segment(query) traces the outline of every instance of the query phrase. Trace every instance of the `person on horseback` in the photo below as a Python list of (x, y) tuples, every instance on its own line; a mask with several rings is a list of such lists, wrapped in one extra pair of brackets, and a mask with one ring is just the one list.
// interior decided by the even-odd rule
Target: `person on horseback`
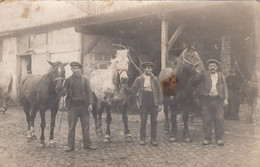
[(145, 62), (141, 65), (144, 70), (144, 74), (141, 74), (140, 76), (136, 78), (132, 87), (134, 91), (134, 92), (138, 92), (137, 95), (137, 105), (140, 110), (141, 123), (140, 134), (140, 145), (145, 145), (146, 133), (146, 125), (148, 114), (150, 114), (151, 122), (151, 142), (152, 146), (156, 146), (158, 145), (156, 140), (157, 136), (156, 137), (157, 129), (157, 120), (158, 112), (162, 110), (163, 97), (159, 79), (153, 75), (153, 70), (154, 64), (151, 62)]
[(71, 69), (73, 73), (72, 76), (67, 79), (66, 78), (65, 87), (67, 94), (66, 103), (68, 110), (68, 122), (69, 126), (68, 143), (68, 148), (64, 151), (69, 152), (74, 151), (75, 137), (75, 130), (78, 119), (79, 117), (80, 119), (82, 128), (84, 149), (89, 149), (93, 150), (97, 149), (97, 146), (93, 145), (90, 138), (89, 133), (89, 125), (90, 111), (92, 111), (93, 98), (92, 91), (90, 87), (90, 84), (87, 78), (83, 77), (81, 73), (82, 66), (80, 63), (76, 62), (72, 62), (71, 64), (70, 62)]
[(207, 66), (208, 64), (208, 70), (210, 71), (205, 72), (204, 75), (202, 83), (200, 92), (201, 98), (202, 114), (203, 122), (204, 140), (202, 144), (204, 145), (208, 145), (211, 143), (212, 125), (214, 122), (215, 137), (217, 145), (221, 146), (225, 145), (222, 139), (224, 132), (224, 114), (223, 105), (226, 106), (228, 105), (228, 91), (225, 77), (222, 73), (217, 71), (219, 67), (220, 63), (220, 62), (214, 59), (209, 59), (206, 64)]

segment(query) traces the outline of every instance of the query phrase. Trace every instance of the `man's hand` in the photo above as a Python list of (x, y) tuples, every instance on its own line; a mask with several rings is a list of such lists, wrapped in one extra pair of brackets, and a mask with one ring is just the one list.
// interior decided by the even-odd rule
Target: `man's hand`
[(92, 108), (92, 104), (91, 103), (88, 107), (88, 111), (91, 112), (92, 112), (93, 106)]
[(225, 99), (223, 105), (223, 106), (227, 107), (225, 106), (228, 106), (228, 101), (229, 100)]

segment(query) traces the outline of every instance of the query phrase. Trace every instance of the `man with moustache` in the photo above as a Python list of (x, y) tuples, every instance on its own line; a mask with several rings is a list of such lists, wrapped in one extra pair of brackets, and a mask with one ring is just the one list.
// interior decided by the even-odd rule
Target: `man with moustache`
[(98, 148), (94, 145), (93, 145), (90, 139), (89, 132), (89, 125), (90, 111), (92, 111), (93, 97), (92, 93), (88, 79), (82, 76), (81, 72), (82, 66), (80, 63), (76, 62), (72, 62), (71, 64), (70, 62), (71, 69), (73, 73), (72, 76), (67, 79), (66, 78), (65, 87), (65, 92), (67, 92), (66, 105), (68, 109), (68, 122), (69, 126), (68, 143), (68, 147), (65, 151), (65, 152), (69, 152), (74, 151), (75, 147), (74, 148), (75, 142), (75, 131), (78, 118), (80, 118), (82, 130), (83, 144), (83, 148), (93, 150), (97, 149)]
[(219, 67), (220, 63), (220, 62), (214, 59), (209, 59), (206, 64), (208, 67), (208, 71), (204, 73), (203, 81), (201, 87), (200, 93), (201, 97), (202, 115), (203, 120), (203, 124), (204, 140), (202, 144), (204, 145), (208, 145), (211, 143), (212, 127), (214, 123), (215, 137), (215, 138), (217, 145), (221, 146), (225, 145), (222, 139), (224, 132), (224, 113), (223, 106), (227, 106), (228, 102), (228, 91), (225, 77), (222, 73), (217, 71)]
[(138, 92), (137, 95), (137, 104), (140, 110), (141, 123), (140, 134), (140, 145), (145, 145), (146, 143), (146, 125), (148, 114), (150, 114), (151, 124), (151, 142), (152, 146), (157, 146), (157, 134), (156, 136), (157, 130), (157, 118), (158, 114), (162, 109), (163, 98), (162, 91), (160, 85), (159, 79), (153, 75), (153, 71), (154, 65), (152, 62), (145, 62), (141, 65), (145, 72), (138, 77), (137, 77), (132, 87), (134, 91), (134, 92)]

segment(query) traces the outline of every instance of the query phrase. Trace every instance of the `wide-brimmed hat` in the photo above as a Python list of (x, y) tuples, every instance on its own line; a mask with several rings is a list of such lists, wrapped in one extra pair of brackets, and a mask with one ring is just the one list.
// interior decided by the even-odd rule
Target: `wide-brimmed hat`
[(82, 68), (82, 65), (78, 62), (71, 62), (70, 65), (71, 67), (76, 66), (80, 66), (78, 67)]
[(209, 63), (215, 63), (218, 67), (220, 64), (220, 62), (218, 60), (214, 59), (209, 59), (206, 63), (207, 66)]
[(148, 66), (154, 67), (154, 64), (151, 62), (143, 62), (141, 65), (142, 68), (146, 68)]

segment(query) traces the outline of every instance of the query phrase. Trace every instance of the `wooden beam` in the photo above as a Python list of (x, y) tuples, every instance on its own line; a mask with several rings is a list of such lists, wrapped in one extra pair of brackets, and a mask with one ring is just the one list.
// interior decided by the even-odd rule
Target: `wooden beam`
[(182, 32), (184, 28), (184, 25), (180, 25), (180, 27), (179, 25), (177, 29), (170, 39), (167, 45), (167, 48), (169, 52), (171, 48), (179, 36)]
[(168, 41), (168, 37), (169, 23), (165, 18), (164, 14), (163, 13), (161, 28), (161, 69), (164, 69), (166, 67), (166, 63), (168, 58), (168, 51), (167, 47)]

